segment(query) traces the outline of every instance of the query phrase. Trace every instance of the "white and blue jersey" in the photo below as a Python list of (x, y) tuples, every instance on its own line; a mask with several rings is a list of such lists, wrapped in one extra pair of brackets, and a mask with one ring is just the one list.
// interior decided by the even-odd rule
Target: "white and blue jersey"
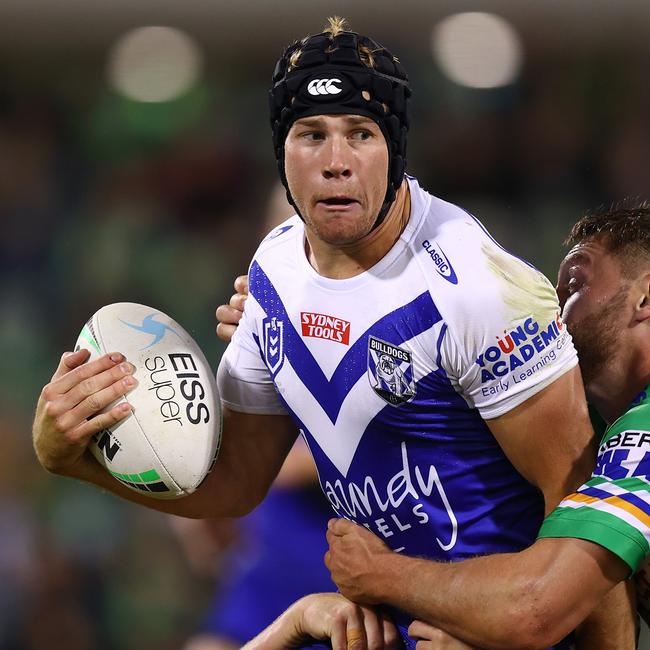
[(260, 245), (249, 270), (250, 295), (239, 327), (219, 366), (219, 383), (222, 400), (231, 410), (262, 414), (289, 413), (307, 441), (317, 465), (321, 486), (336, 514), (365, 525), (395, 550), (445, 561), (498, 552), (518, 551), (533, 542), (543, 519), (543, 497), (512, 466), (484, 422), (510, 411), (577, 364), (576, 352), (560, 318), (555, 291), (544, 275), (502, 249), (473, 217), (461, 209), (428, 194), (410, 177), (411, 219), (393, 248), (372, 268), (352, 278), (337, 281), (317, 275), (305, 256), (303, 223), (296, 215), (272, 232)]

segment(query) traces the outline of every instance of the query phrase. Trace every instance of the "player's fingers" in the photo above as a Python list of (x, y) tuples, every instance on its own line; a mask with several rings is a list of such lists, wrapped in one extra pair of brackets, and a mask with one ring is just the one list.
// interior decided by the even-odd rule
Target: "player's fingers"
[(355, 607), (355, 613), (349, 616), (348, 615), (346, 626), (346, 646), (347, 650), (364, 650), (368, 647), (364, 628), (363, 617), (358, 607)]
[(240, 312), (243, 312), (245, 307), (245, 302), (247, 298), (247, 294), (233, 294), (229, 301), (229, 306), (234, 309)]
[(343, 518), (333, 518), (328, 521), (328, 528), (327, 526), (328, 533), (330, 533), (334, 536), (342, 536), (349, 532), (355, 524)]
[(248, 279), (247, 275), (240, 275), (235, 279), (234, 283), (234, 287), (235, 291), (239, 294), (248, 294), (249, 287), (248, 283)]
[(427, 624), (418, 620), (414, 620), (409, 626), (407, 632), (410, 637), (415, 638), (423, 638), (426, 634), (432, 628)]
[(225, 342), (228, 343), (230, 342), (237, 328), (237, 325), (227, 325), (223, 323), (219, 323), (217, 326), (216, 331), (218, 337)]
[(137, 386), (137, 380), (132, 376), (128, 375), (103, 389), (96, 392), (88, 396), (72, 409), (67, 410), (61, 414), (57, 421), (58, 428), (63, 431), (70, 431), (77, 428), (86, 419), (92, 416), (95, 416), (114, 402), (125, 395)]
[(347, 628), (345, 619), (337, 617), (332, 623), (330, 634), (330, 641), (332, 646), (332, 650), (347, 650), (347, 639), (346, 630)]
[(393, 621), (387, 613), (382, 611), (379, 615), (382, 628), (383, 638), (385, 650), (397, 650), (402, 647), (400, 636), (396, 626)]
[[(127, 378), (135, 372), (135, 366), (129, 362), (125, 361), (100, 373), (82, 380), (59, 399), (60, 404), (59, 408), (66, 410), (72, 409), (79, 405), (85, 398), (90, 398), (98, 392)], [(129, 385), (127, 382), (126, 386), (128, 389)]]
[(382, 624), (377, 614), (374, 609), (363, 606), (361, 606), (366, 642), (368, 650), (384, 650), (384, 640)]
[(113, 352), (104, 355), (98, 359), (81, 365), (71, 370), (64, 373), (48, 385), (48, 387), (53, 395), (59, 395), (67, 392), (74, 386), (80, 382), (115, 366), (126, 359), (121, 353)]
[(82, 364), (86, 361), (90, 354), (87, 350), (81, 349), (73, 353), (69, 351), (64, 352), (56, 369), (52, 377), (51, 382), (55, 381), (65, 374)]
[(71, 439), (77, 442), (84, 442), (90, 439), (94, 435), (105, 429), (112, 427), (119, 422), (127, 417), (133, 410), (133, 406), (127, 402), (121, 402), (105, 413), (102, 413), (91, 419), (83, 422), (69, 434)]
[(218, 322), (230, 325), (234, 325), (238, 324), (242, 317), (242, 310), (237, 309), (229, 305), (222, 305), (217, 308), (216, 316), (217, 315)]

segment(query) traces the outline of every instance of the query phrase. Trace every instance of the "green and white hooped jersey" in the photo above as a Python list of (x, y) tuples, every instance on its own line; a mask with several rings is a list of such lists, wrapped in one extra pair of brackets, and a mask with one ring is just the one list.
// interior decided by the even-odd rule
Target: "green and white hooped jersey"
[(597, 465), (590, 480), (572, 494), (567, 496), (545, 520), (538, 537), (571, 537), (592, 541), (606, 548), (624, 560), (634, 573), (650, 551), (650, 385), (637, 397), (628, 410), (606, 430), (599, 449)]

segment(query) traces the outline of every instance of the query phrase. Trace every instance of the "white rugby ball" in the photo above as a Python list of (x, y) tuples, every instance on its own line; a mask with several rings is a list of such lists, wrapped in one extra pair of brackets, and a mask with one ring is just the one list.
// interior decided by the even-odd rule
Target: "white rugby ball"
[(81, 331), (75, 349), (85, 348), (91, 352), (91, 360), (109, 352), (120, 352), (134, 365), (138, 386), (111, 406), (126, 400), (134, 407), (129, 416), (114, 426), (95, 435), (89, 447), (95, 457), (115, 479), (136, 492), (158, 499), (176, 499), (193, 492), (207, 476), (216, 458), (221, 440), (222, 416), (214, 375), (204, 355), (194, 340), (178, 323), (156, 309), (136, 303), (115, 303), (103, 307), (94, 314)]

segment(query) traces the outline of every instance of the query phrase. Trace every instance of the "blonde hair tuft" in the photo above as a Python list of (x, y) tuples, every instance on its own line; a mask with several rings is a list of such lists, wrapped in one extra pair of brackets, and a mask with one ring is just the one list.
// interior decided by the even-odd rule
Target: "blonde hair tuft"
[(323, 33), (329, 33), (331, 40), (335, 38), (345, 31), (350, 31), (350, 28), (345, 18), (338, 16), (334, 16), (332, 17), (328, 17), (328, 25), (324, 28)]

